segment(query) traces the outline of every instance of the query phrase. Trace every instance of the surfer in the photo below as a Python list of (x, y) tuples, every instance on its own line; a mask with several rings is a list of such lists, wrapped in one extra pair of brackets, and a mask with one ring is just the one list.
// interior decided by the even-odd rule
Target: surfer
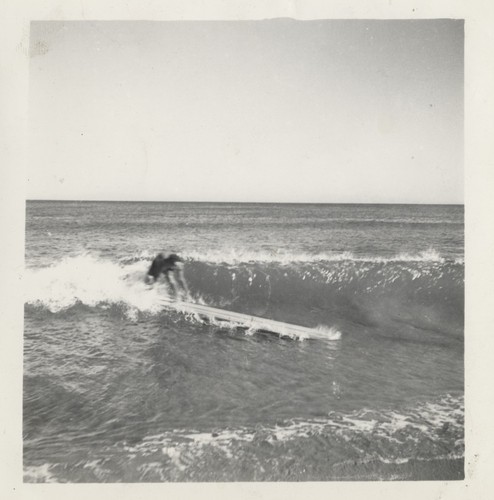
[(163, 275), (166, 281), (176, 298), (179, 298), (179, 295), (183, 295), (184, 299), (188, 294), (188, 289), (183, 274), (184, 260), (177, 255), (173, 253), (166, 257), (160, 252), (154, 259), (147, 273), (146, 282), (151, 284), (155, 282)]

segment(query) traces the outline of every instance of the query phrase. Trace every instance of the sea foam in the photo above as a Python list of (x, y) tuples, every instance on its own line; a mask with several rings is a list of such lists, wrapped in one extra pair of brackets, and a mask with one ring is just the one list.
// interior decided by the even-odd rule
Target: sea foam
[[(183, 256), (189, 260), (218, 264), (226, 264), (235, 265), (241, 263), (275, 263), (288, 265), (294, 263), (340, 262), (347, 261), (375, 263), (418, 262), (430, 262), (441, 263), (445, 262), (445, 257), (441, 256), (435, 249), (430, 248), (414, 254), (408, 253), (402, 253), (391, 256), (383, 256), (357, 255), (352, 252), (320, 252), (316, 253), (302, 252), (290, 252), (278, 250), (275, 251), (263, 250), (256, 251), (228, 248), (226, 249), (209, 250), (205, 252), (200, 252), (196, 251), (188, 252)], [(460, 264), (462, 259), (457, 259)]]
[(166, 292), (166, 287), (158, 286), (152, 288), (145, 284), (144, 278), (147, 267), (143, 261), (126, 266), (107, 260), (102, 260), (90, 254), (85, 254), (74, 257), (68, 257), (48, 267), (37, 269), (27, 269), (24, 279), (25, 303), (32, 305), (41, 305), (55, 313), (80, 303), (92, 307), (103, 304), (123, 304), (130, 310), (134, 309), (146, 312), (156, 312), (162, 309), (160, 300)]

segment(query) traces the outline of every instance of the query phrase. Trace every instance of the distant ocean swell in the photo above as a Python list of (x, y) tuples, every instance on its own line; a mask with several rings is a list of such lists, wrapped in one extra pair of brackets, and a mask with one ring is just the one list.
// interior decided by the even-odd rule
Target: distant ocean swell
[[(267, 253), (241, 255), (233, 253), (220, 260), (217, 254), (205, 255), (202, 261), (188, 254), (185, 272), (193, 300), (214, 306), (310, 327), (356, 324), (383, 332), (397, 330), (416, 336), (430, 332), (437, 338), (444, 336), (461, 339), (464, 319), (464, 265), (462, 261), (444, 259), (432, 250), (418, 255), (400, 255), (387, 258), (379, 257), (356, 257), (350, 254), (322, 255), (274, 255)], [(163, 309), (160, 298), (168, 292), (163, 284), (150, 288), (144, 282), (144, 276), (151, 259), (148, 253), (121, 257), (117, 261), (87, 253), (62, 259), (48, 267), (27, 269), (25, 278), (26, 302), (29, 308), (56, 314), (71, 308), (109, 308), (133, 318), (140, 314), (159, 314)]]
[[(93, 447), (86, 459), (81, 463), (78, 448), (84, 449), (84, 443), (71, 438), (69, 453), (62, 443), (57, 443), (50, 451), (51, 461), (31, 465), (25, 468), (24, 479), (29, 482), (100, 481), (220, 481), (235, 477), (239, 480), (314, 480), (340, 479), (360, 468), (363, 479), (373, 479), (371, 466), (377, 464), (378, 478), (383, 478), (383, 465), (398, 466), (414, 461), (461, 460), (464, 453), (464, 402), (461, 396), (446, 395), (433, 401), (397, 410), (376, 411), (364, 409), (348, 413), (330, 412), (327, 417), (307, 421), (297, 420), (281, 421), (273, 426), (263, 426), (201, 430), (173, 430), (150, 436), (131, 442), (124, 440)], [(36, 439), (31, 439), (25, 444), (36, 447)]]

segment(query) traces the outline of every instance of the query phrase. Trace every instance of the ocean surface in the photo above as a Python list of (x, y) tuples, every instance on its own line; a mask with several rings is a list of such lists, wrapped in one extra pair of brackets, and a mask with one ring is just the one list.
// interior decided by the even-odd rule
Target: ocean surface
[[(23, 429), (25, 482), (283, 481), (458, 479), (464, 478), (464, 206), (165, 203), (28, 201), (26, 223)], [(314, 332), (300, 337), (242, 329), (232, 323), (199, 317), (185, 310), (166, 308), (160, 300), (170, 294), (164, 282), (146, 286), (143, 277), (157, 252), (175, 252), (185, 258), (185, 277), (190, 289), (190, 301), (308, 327)]]

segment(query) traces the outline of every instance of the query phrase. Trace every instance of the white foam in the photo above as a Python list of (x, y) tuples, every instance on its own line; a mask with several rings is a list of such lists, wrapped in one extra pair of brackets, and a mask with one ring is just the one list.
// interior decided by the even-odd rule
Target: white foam
[(167, 479), (163, 465), (161, 462), (147, 462), (137, 467), (137, 470), (141, 473), (141, 477), (144, 478), (149, 474), (153, 476), (158, 474), (160, 481), (166, 481)]
[[(328, 437), (333, 436), (346, 442), (351, 448), (359, 453), (359, 463), (378, 460), (390, 464), (405, 464), (411, 459), (425, 460), (442, 458), (422, 455), (417, 445), (424, 440), (437, 441), (444, 418), (450, 419), (455, 432), (459, 432), (463, 425), (463, 398), (447, 396), (438, 402), (422, 404), (400, 411), (390, 409), (377, 411), (368, 409), (357, 410), (349, 413), (332, 413), (325, 418), (306, 420), (286, 420), (275, 426), (248, 428), (244, 427), (209, 432), (177, 429), (160, 435), (149, 436), (140, 443), (129, 447), (124, 445), (124, 449), (141, 457), (151, 456), (160, 451), (169, 458), (171, 463), (178, 471), (182, 471), (204, 459), (204, 455), (210, 450), (219, 451), (231, 460), (245, 443), (267, 441), (273, 446), (283, 446), (297, 439), (311, 439), (318, 436)], [(462, 458), (464, 445), (462, 439), (455, 439), (455, 449), (446, 456), (452, 458)], [(380, 445), (368, 449), (366, 443), (370, 440), (383, 440), (383, 444), (388, 443), (392, 446)], [(366, 437), (362, 445), (359, 436)], [(429, 420), (429, 413), (437, 417)]]
[(313, 338), (319, 338), (329, 340), (331, 341), (340, 340), (342, 336), (342, 334), (335, 326), (329, 327), (325, 325), (318, 325), (315, 329), (315, 333)]
[(25, 303), (35, 305), (40, 304), (55, 313), (68, 308), (78, 303), (93, 306), (104, 304), (124, 304), (131, 318), (139, 311), (148, 312), (157, 312), (162, 309), (160, 300), (166, 292), (164, 286), (158, 285), (151, 288), (144, 283), (144, 276), (148, 265), (144, 262), (137, 262), (133, 264), (124, 266), (107, 260), (101, 260), (89, 254), (85, 254), (74, 257), (69, 257), (49, 267), (38, 269), (27, 269), (24, 279)]
[(23, 476), (24, 482), (37, 482), (52, 483), (57, 482), (57, 478), (51, 473), (52, 465), (47, 463), (37, 466), (24, 466)]
[[(224, 264), (231, 265), (251, 263), (255, 262), (260, 263), (275, 263), (287, 265), (294, 263), (341, 262), (346, 261), (377, 263), (402, 262), (429, 262), (444, 263), (445, 259), (435, 250), (431, 248), (427, 249), (416, 254), (404, 253), (389, 257), (377, 256), (356, 255), (351, 252), (321, 252), (317, 253), (301, 252), (289, 252), (280, 250), (272, 251), (264, 250), (260, 251), (242, 250), (229, 248), (225, 249), (220, 249), (204, 251), (194, 251), (185, 253), (184, 256), (190, 260), (206, 262), (216, 264)], [(461, 263), (461, 257), (454, 262)]]
[(166, 454), (170, 458), (172, 462), (178, 469), (182, 471), (186, 469), (186, 465), (182, 463), (180, 459), (181, 457), (181, 446), (167, 446), (162, 449), (163, 454)]

